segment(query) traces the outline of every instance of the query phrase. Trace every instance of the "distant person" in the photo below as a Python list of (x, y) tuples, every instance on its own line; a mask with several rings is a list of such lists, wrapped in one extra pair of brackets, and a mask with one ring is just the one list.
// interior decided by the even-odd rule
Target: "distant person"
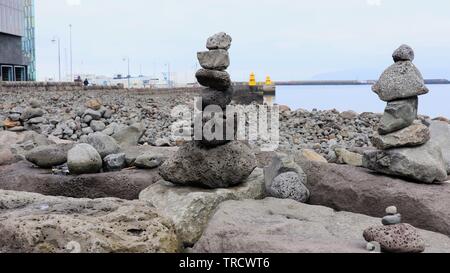
[(84, 82), (84, 86), (88, 86), (89, 84), (89, 83), (88, 79), (85, 79)]
[(75, 80), (75, 82), (82, 82), (82, 80), (80, 76), (78, 76)]

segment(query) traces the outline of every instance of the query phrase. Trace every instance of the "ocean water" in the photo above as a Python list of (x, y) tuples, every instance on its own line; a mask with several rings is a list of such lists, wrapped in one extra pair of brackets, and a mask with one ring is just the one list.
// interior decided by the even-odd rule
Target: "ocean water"
[[(386, 102), (381, 101), (376, 94), (372, 92), (370, 85), (363, 85), (359, 86), (277, 86), (277, 94), (274, 100), (277, 104), (289, 106), (292, 110), (303, 109), (310, 110), (314, 109), (323, 110), (327, 110), (336, 109), (340, 111), (352, 110), (359, 113), (366, 112), (371, 112), (382, 113), (386, 106)], [(419, 97), (419, 114), (434, 117), (442, 116), (450, 118), (450, 85), (427, 85), (431, 93)]]

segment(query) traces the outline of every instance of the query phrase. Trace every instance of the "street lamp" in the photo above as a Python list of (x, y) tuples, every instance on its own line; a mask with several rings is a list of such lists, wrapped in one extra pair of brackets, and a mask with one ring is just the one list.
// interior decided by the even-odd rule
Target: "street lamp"
[(130, 58), (128, 57), (124, 58), (123, 57), (123, 61), (127, 61), (128, 67), (128, 76), (127, 74), (128, 82), (128, 88), (130, 88), (130, 77), (131, 79), (130, 70)]
[(59, 78), (60, 83), (61, 81), (61, 57), (60, 42), (60, 38), (57, 36), (55, 36), (52, 40), (53, 43), (57, 43), (58, 49), (58, 64)]
[(72, 24), (69, 24), (69, 36), (70, 52), (70, 71), (71, 81), (73, 81), (73, 58), (72, 41)]
[(168, 86), (169, 88), (173, 87), (171, 85), (171, 70), (170, 63), (167, 63), (166, 65), (168, 70), (167, 73)]

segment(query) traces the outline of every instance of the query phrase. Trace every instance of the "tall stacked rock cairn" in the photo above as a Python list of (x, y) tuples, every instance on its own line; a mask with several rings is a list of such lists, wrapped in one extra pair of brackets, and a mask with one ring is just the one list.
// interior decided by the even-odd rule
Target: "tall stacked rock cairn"
[(429, 93), (429, 91), (420, 72), (412, 62), (415, 56), (412, 47), (403, 44), (393, 53), (394, 64), (384, 71), (379, 80), (372, 88), (375, 93), (379, 95), (380, 99), (388, 103), (379, 125), (378, 134), (373, 135), (372, 142), (378, 150), (366, 152), (363, 161), (364, 167), (382, 173), (412, 180), (416, 182), (429, 183), (441, 182), (447, 180), (446, 164), (443, 158), (441, 149), (430, 142), (430, 135), (429, 124), (418, 120), (418, 108), (419, 96)]
[[(207, 41), (207, 51), (198, 53), (198, 59), (202, 68), (196, 74), (197, 81), (205, 87), (202, 91), (202, 104), (195, 106), (204, 113), (197, 122), (202, 123), (202, 128), (209, 132), (218, 132), (219, 136), (213, 138), (202, 136), (201, 140), (188, 142), (182, 146), (174, 157), (166, 161), (160, 168), (160, 175), (167, 181), (177, 185), (190, 186), (214, 189), (219, 188), (227, 188), (241, 184), (247, 179), (256, 167), (256, 157), (250, 148), (242, 142), (228, 139), (226, 130), (227, 126), (226, 107), (231, 102), (233, 91), (230, 76), (225, 70), (229, 67), (230, 63), (228, 50), (231, 46), (232, 38), (224, 32), (213, 35)], [(209, 106), (217, 106), (213, 112), (205, 108)], [(234, 121), (235, 117), (229, 117), (228, 121)], [(223, 129), (223, 133), (219, 131), (219, 127)]]

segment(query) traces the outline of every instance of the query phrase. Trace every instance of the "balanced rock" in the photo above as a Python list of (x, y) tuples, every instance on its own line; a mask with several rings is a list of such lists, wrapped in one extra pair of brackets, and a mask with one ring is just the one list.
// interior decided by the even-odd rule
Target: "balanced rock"
[(381, 173), (408, 178), (420, 182), (430, 184), (436, 182), (442, 182), (447, 180), (447, 166), (442, 155), (441, 149), (429, 142), (421, 146), (408, 148), (400, 148), (385, 150), (380, 150), (368, 151), (364, 153), (363, 162), (364, 167)]
[(112, 154), (117, 154), (120, 150), (120, 148), (118, 144), (115, 139), (105, 134), (98, 132), (89, 135), (80, 142), (82, 143), (86, 143), (90, 145), (95, 148), (102, 158), (104, 158), (109, 155)]
[(399, 224), (397, 225), (384, 226), (376, 227), (372, 227), (365, 230), (363, 235), (366, 241), (371, 242), (376, 241), (381, 245), (382, 251), (392, 253), (420, 253), (425, 251), (425, 243), (423, 239), (418, 232), (414, 227), (408, 224)]
[(398, 131), (384, 135), (375, 134), (372, 139), (373, 145), (379, 149), (384, 150), (392, 148), (401, 147), (409, 147), (418, 146), (424, 144), (430, 140), (430, 132), (429, 128), (421, 123), (417, 123)]
[(61, 165), (67, 162), (67, 152), (74, 146), (71, 144), (53, 144), (55, 145), (41, 146), (37, 147), (32, 150), (26, 155), (26, 159), (30, 162), (42, 168), (50, 168)]
[(208, 106), (214, 105), (218, 106), (222, 109), (226, 109), (227, 105), (231, 103), (233, 94), (233, 90), (234, 89), (230, 88), (225, 91), (218, 91), (210, 88), (206, 88), (204, 89), (203, 89), (201, 94), (202, 100), (202, 105), (201, 109), (204, 110)]
[(102, 168), (102, 159), (100, 155), (95, 148), (88, 144), (78, 144), (68, 152), (67, 161), (69, 169), (72, 174), (81, 174), (98, 173)]
[(256, 157), (250, 148), (241, 142), (234, 141), (227, 144), (209, 149), (201, 146), (196, 142), (188, 142), (181, 147), (174, 157), (170, 158), (161, 166), (159, 171), (161, 176), (167, 181), (180, 185), (210, 188), (228, 188), (240, 184), (247, 179), (256, 167)]
[[(227, 119), (225, 114), (221, 113), (213, 112), (203, 112), (205, 115), (197, 117), (202, 119), (202, 139), (197, 141), (207, 148), (211, 148), (219, 146), (226, 144), (235, 139), (235, 134), (237, 130), (237, 124), (228, 124), (234, 121), (231, 119)], [(230, 136), (228, 136), (228, 130), (233, 130), (230, 132)], [(197, 124), (201, 124), (199, 120)]]
[(409, 46), (404, 44), (405, 45), (401, 45), (398, 49), (394, 51), (393, 56), (392, 56), (395, 62), (406, 61), (410, 61), (412, 62), (414, 60), (415, 56), (414, 50)]
[(391, 225), (396, 225), (401, 223), (401, 214), (395, 214), (393, 215), (388, 215), (382, 218), (382, 224), (386, 226)]
[(227, 50), (231, 47), (232, 37), (223, 32), (220, 32), (208, 38), (206, 47), (210, 50), (221, 49)]
[(229, 67), (230, 63), (230, 59), (229, 56), (228, 51), (221, 49), (217, 49), (219, 50), (214, 50), (199, 52), (198, 51), (197, 56), (201, 66), (205, 69), (215, 70), (219, 70), (221, 71), (225, 70)]
[(383, 135), (391, 133), (402, 129), (412, 125), (414, 121), (417, 117), (418, 107), (418, 97), (416, 96), (411, 98), (400, 100), (393, 101), (389, 102), (381, 119), (379, 129), (379, 133)]
[(206, 69), (201, 69), (197, 71), (196, 75), (195, 75), (200, 85), (214, 89), (220, 91), (224, 91), (228, 90), (231, 86), (231, 81), (230, 76), (227, 72), (223, 71), (212, 70)]
[(402, 61), (394, 64), (384, 71), (379, 80), (372, 88), (374, 92), (378, 94), (381, 100), (389, 102), (395, 100), (408, 98), (426, 94), (430, 91), (425, 85), (423, 78), (419, 70), (415, 67), (413, 63), (409, 61)]

